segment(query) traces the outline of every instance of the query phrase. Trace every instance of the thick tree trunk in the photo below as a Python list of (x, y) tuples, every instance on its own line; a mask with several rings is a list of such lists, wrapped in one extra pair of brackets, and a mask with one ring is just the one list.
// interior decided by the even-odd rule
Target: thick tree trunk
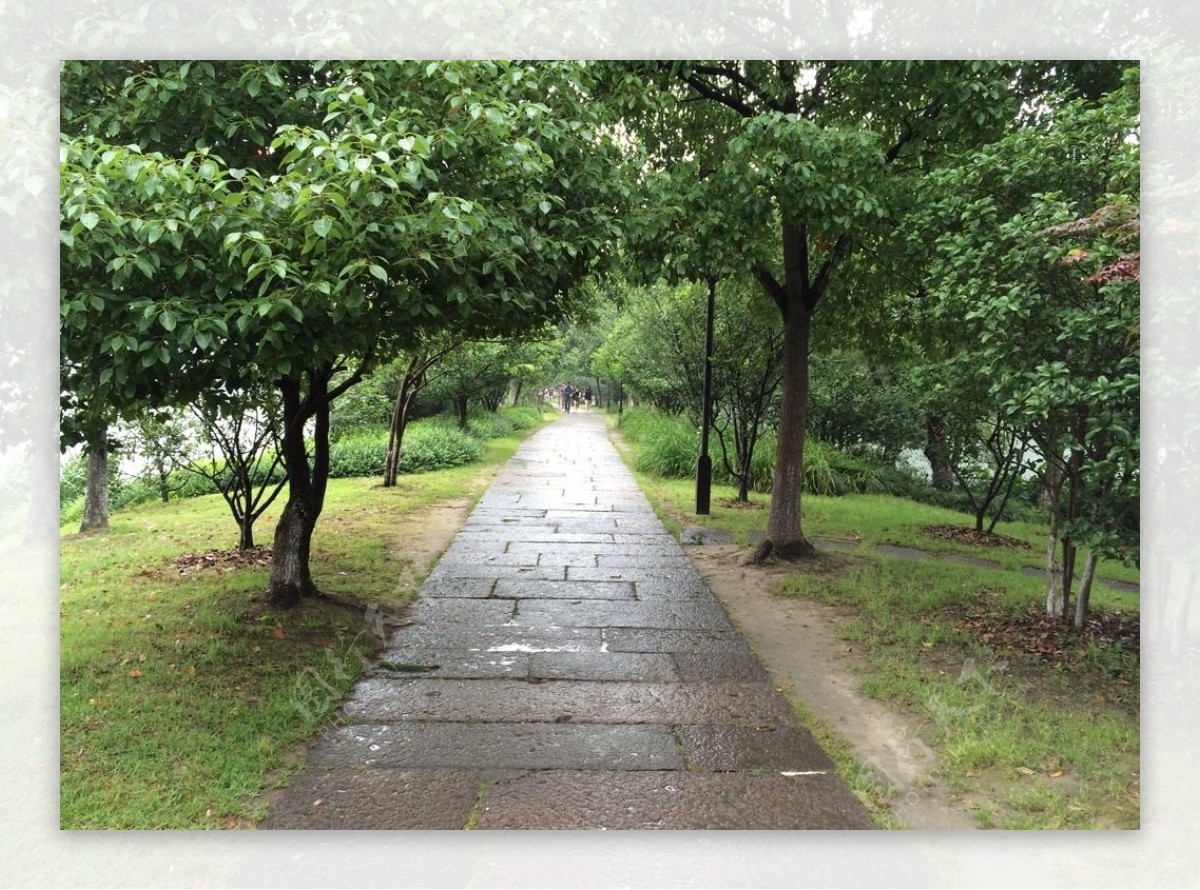
[(950, 491), (953, 487), (955, 478), (953, 468), (949, 459), (944, 424), (941, 418), (932, 415), (927, 417), (926, 430), (926, 441), (924, 453), (930, 463), (932, 485), (939, 490)]
[(310, 573), (310, 558), (311, 540), (317, 517), (314, 513), (312, 503), (293, 494), (283, 511), (275, 531), (273, 555), (266, 597), (268, 606), (277, 609), (295, 608), (303, 597), (316, 595), (317, 590)]
[[(283, 399), (283, 428), (282, 449), (288, 476), (289, 497), (275, 530), (271, 570), (266, 593), (268, 607), (279, 609), (294, 608), (303, 597), (315, 595), (317, 590), (311, 577), (309, 563), (312, 534), (321, 511), (328, 474), (328, 429), (327, 376), (310, 374), (309, 391), (302, 401), (300, 380), (293, 378), (281, 380), (279, 386)], [(308, 418), (315, 418), (313, 463), (311, 468), (304, 439), (304, 428)]]
[(784, 338), (782, 368), (782, 389), (776, 458), (772, 486), (772, 500), (766, 535), (771, 551), (783, 558), (809, 557), (815, 553), (813, 545), (805, 538), (802, 528), (802, 506), (804, 443), (807, 421), (809, 340), (811, 313), (798, 301), (794, 301), (784, 322)]
[(80, 531), (85, 532), (108, 528), (108, 456), (107, 445), (103, 443), (99, 445), (89, 447), (87, 454), (87, 467), (84, 509)]

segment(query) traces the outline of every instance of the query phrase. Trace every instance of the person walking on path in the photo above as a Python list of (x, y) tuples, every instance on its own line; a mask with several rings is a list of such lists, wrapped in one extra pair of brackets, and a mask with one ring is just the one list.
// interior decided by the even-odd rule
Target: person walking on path
[(388, 649), (343, 703), (336, 721), (310, 748), (307, 766), (271, 806), (263, 827), (379, 829), (756, 829), (873, 828), (872, 821), (740, 636), (681, 548), (662, 526), (609, 441), (602, 414), (564, 416), (528, 438), (493, 482), (423, 586), (409, 625), (394, 632)]

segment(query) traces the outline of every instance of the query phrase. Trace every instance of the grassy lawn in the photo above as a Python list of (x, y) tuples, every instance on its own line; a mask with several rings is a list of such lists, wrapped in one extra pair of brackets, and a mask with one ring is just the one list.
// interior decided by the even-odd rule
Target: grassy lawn
[[(329, 717), (380, 643), (362, 612), (326, 599), (309, 600), (289, 613), (266, 612), (257, 601), (267, 578), (267, 565), (205, 564), (183, 556), (229, 550), (236, 542), (236, 528), (221, 498), (215, 496), (138, 507), (112, 515), (107, 533), (80, 535), (65, 527), (61, 543), (61, 773), (60, 826), (67, 829), (251, 828), (264, 812), (262, 792), (280, 786), (297, 766), (298, 743), (309, 739)], [(313, 575), (321, 589), (358, 602), (399, 605), (412, 600), (431, 565), (408, 556), (401, 521), (427, 507), (452, 500), (473, 503), (525, 435), (489, 441), (484, 463), (401, 478), (396, 488), (383, 490), (374, 479), (332, 480), (313, 542)], [(281, 501), (256, 524), (256, 538), (269, 543)]]
[[(944, 780), (985, 826), (1001, 828), (1138, 828), (1140, 815), (1139, 658), (1136, 633), (1127, 630), (1138, 614), (1138, 596), (1098, 586), (1093, 591), (1093, 615), (1124, 627), (1121, 633), (1096, 632), (1080, 636), (1048, 631), (1036, 614), (1044, 595), (1044, 580), (1017, 570), (1040, 562), (1046, 530), (1029, 523), (1001, 523), (995, 531), (1030, 543), (1032, 549), (994, 548), (932, 538), (921, 529), (942, 524), (973, 525), (968, 515), (882, 495), (854, 495), (840, 498), (805, 496), (805, 533), (860, 542), (851, 552), (823, 552), (810, 563), (797, 562), (775, 591), (777, 596), (810, 598), (838, 606), (845, 616), (839, 634), (862, 658), (862, 692), (914, 717), (920, 725), (919, 741), (939, 756)], [(744, 546), (765, 528), (769, 496), (756, 496), (754, 507), (731, 506), (734, 489), (714, 486), (710, 517), (695, 516), (694, 482), (639, 476), (639, 482), (672, 532), (693, 524), (728, 530)], [(873, 548), (883, 543), (999, 561), (1001, 568), (985, 568), (937, 559), (913, 559), (884, 555)], [(1099, 576), (1137, 582), (1136, 569), (1102, 563)], [(852, 786), (862, 790), (871, 780), (844, 757), (838, 761)], [(824, 728), (823, 744), (837, 746), (836, 737)]]

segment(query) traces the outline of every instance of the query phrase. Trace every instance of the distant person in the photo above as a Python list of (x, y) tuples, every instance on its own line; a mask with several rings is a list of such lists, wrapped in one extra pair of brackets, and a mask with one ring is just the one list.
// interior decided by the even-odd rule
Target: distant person
[(562, 400), (563, 408), (566, 413), (570, 413), (570, 411), (576, 395), (575, 388), (568, 383), (563, 386), (562, 393)]
[(593, 392), (590, 386), (585, 387), (583, 398), (583, 402), (586, 410), (589, 410), (593, 403)]

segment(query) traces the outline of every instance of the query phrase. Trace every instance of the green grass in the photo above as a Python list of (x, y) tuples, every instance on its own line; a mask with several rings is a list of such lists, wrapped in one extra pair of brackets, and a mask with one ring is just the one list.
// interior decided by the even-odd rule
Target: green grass
[[(379, 645), (360, 612), (324, 599), (308, 600), (292, 612), (266, 612), (257, 601), (266, 580), (266, 566), (236, 569), (192, 568), (182, 575), (175, 563), (181, 555), (233, 548), (237, 530), (220, 497), (212, 496), (139, 506), (113, 515), (106, 533), (78, 535), (65, 528), (61, 543), (60, 826), (69, 829), (104, 828), (123, 829), (252, 827), (264, 814), (263, 792), (278, 786), (297, 768), (295, 751), (326, 722)], [(396, 488), (384, 489), (373, 479), (332, 480), (313, 542), (313, 575), (320, 589), (361, 602), (400, 604), (412, 599), (430, 565), (413, 565), (395, 525), (405, 516), (448, 499), (470, 506), (525, 436), (525, 432), (488, 442), (483, 463), (401, 478)], [(269, 543), (281, 501), (255, 525), (258, 540)]]
[[(1044, 580), (1019, 572), (1020, 567), (1040, 563), (1047, 530), (1031, 523), (1000, 523), (995, 531), (1031, 543), (1031, 550), (975, 546), (931, 537), (920, 531), (926, 525), (953, 524), (971, 528), (971, 519), (956, 512), (883, 495), (804, 496), (806, 535), (859, 541), (853, 552), (821, 554), (814, 563), (799, 563), (779, 586), (778, 595), (811, 598), (840, 606), (847, 615), (839, 633), (863, 659), (862, 691), (918, 720), (922, 741), (939, 754), (946, 783), (986, 826), (1009, 828), (1133, 828), (1139, 825), (1138, 653), (1079, 644), (1066, 659), (1050, 665), (1024, 653), (996, 649), (954, 620), (975, 609), (998, 616), (1015, 615), (1044, 597)], [(758, 509), (729, 505), (735, 490), (714, 485), (711, 516), (694, 515), (694, 482), (637, 475), (664, 523), (676, 534), (684, 524), (726, 529), (745, 547), (765, 528), (770, 497), (751, 497)], [(833, 751), (841, 773), (885, 827), (887, 798), (854, 763), (834, 731), (825, 726), (821, 743)], [(890, 557), (873, 549), (883, 543), (942, 553), (955, 553), (997, 561), (1000, 569), (977, 567), (943, 560)], [(1138, 612), (1138, 596), (1097, 587), (1093, 591), (1093, 609)], [(1137, 570), (1102, 562), (1099, 575), (1137, 582)], [(801, 707), (800, 714), (809, 726), (823, 726)], [(630, 463), (634, 446), (621, 447)]]

